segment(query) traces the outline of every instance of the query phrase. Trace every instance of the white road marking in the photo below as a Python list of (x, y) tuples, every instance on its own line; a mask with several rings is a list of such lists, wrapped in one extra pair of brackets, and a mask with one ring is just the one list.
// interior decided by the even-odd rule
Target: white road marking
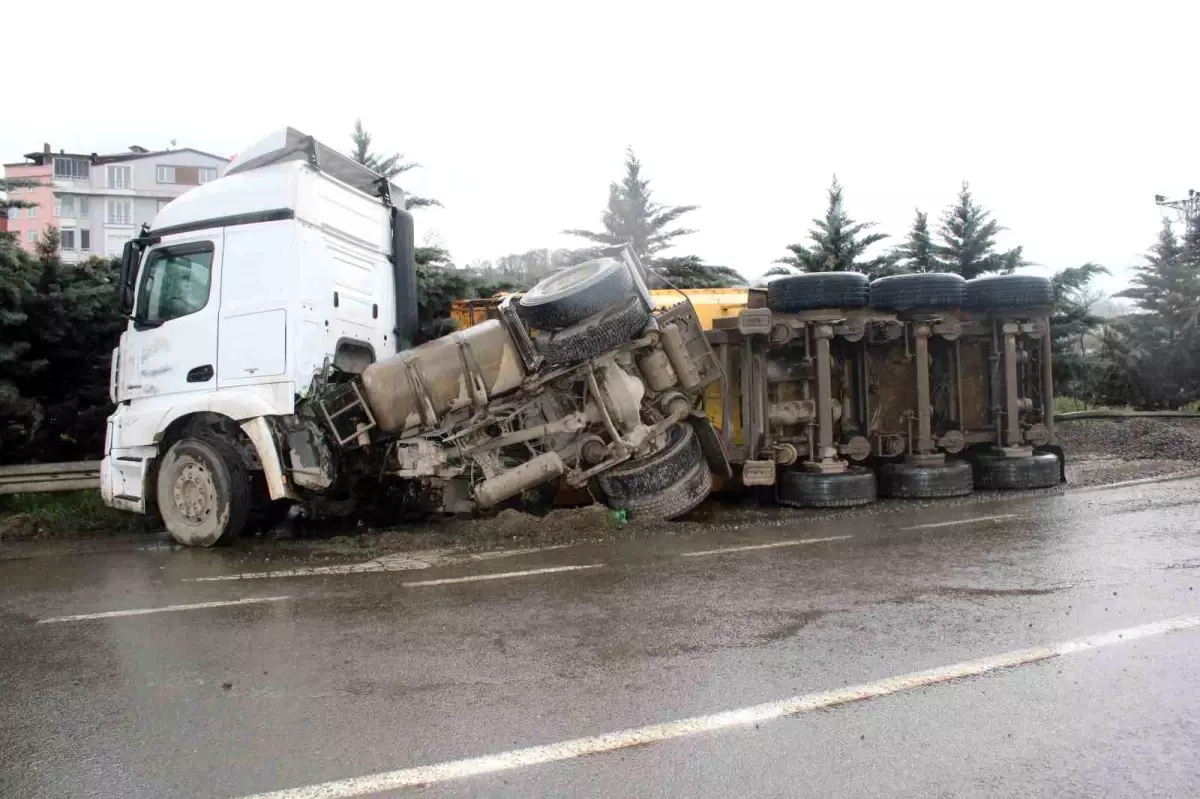
[(620, 750), (629, 747), (656, 743), (698, 734), (738, 728), (816, 710), (871, 699), (971, 677), (1138, 639), (1200, 626), (1200, 615), (1188, 615), (1044, 646), (1030, 648), (879, 680), (871, 683), (798, 696), (754, 706), (599, 735), (482, 756), (253, 795), (243, 799), (340, 799), (409, 787), (422, 786)]
[(608, 564), (589, 564), (541, 568), (537, 569), (439, 579), (401, 583), (401, 587), (422, 587), (501, 579), (555, 573), (601, 568)]
[(762, 550), (850, 539), (854, 536), (847, 535), (841, 536), (783, 541), (763, 544), (740, 546), (708, 550), (681, 553), (680, 557), (698, 557), (740, 552)]
[(470, 553), (449, 549), (424, 550), (388, 555), (369, 561), (357, 563), (317, 567), (303, 567), (293, 569), (211, 576), (185, 579), (184, 582), (201, 582), (336, 575), (416, 570), (468, 562), (484, 561), (520, 555), (532, 554), (566, 548), (566, 544), (545, 547)]
[(924, 524), (902, 528), (902, 531), (908, 531), (922, 529), (928, 529), (981, 522), (992, 521), (1016, 518), (1018, 514), (1006, 514), (1002, 515), (975, 517), (943, 522)]
[(39, 620), (37, 624), (46, 624), (121, 617), (144, 615), (157, 613), (204, 609), (281, 601), (290, 599), (290, 596), (273, 596), (271, 597), (259, 597), (170, 606), (113, 611), (48, 618)]
[(1107, 490), (1148, 484), (1187, 480), (1200, 477), (1200, 470), (1187, 470), (1178, 472), (1173, 472), (1153, 477), (1132, 479), (1110, 483), (1104, 483), (1081, 487), (1075, 490), (1082, 491)]

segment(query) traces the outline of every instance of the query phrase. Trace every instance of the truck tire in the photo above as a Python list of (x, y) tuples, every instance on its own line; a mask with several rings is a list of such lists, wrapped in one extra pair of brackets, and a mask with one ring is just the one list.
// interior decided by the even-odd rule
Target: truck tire
[(697, 464), (677, 482), (660, 491), (636, 497), (609, 501), (609, 507), (625, 509), (630, 519), (640, 520), (669, 520), (677, 518), (696, 508), (708, 497), (712, 489), (712, 476), (705, 462)]
[(611, 500), (619, 500), (642, 497), (662, 492), (678, 482), (704, 460), (697, 436), (690, 424), (682, 423), (673, 426), (668, 432), (666, 446), (649, 457), (627, 461), (599, 475), (595, 480), (603, 494)]
[(612, 307), (569, 327), (539, 338), (538, 348), (548, 365), (552, 366), (587, 359), (615, 349), (635, 337), (649, 322), (651, 315), (639, 297), (622, 306)]
[(975, 487), (985, 489), (1026, 490), (1052, 487), (1059, 484), (1061, 475), (1059, 458), (1052, 452), (1037, 452), (1029, 456), (1006, 457), (985, 452), (975, 454)]
[(528, 325), (536, 330), (555, 331), (569, 327), (609, 308), (614, 305), (626, 302), (635, 295), (633, 282), (628, 270), (622, 262), (612, 258), (600, 258), (565, 268), (541, 280), (519, 299), (516, 308), (519, 317)]
[(881, 496), (900, 498), (939, 498), (965, 496), (972, 493), (974, 486), (974, 474), (971, 464), (965, 460), (947, 458), (944, 464), (927, 465), (923, 466), (904, 461), (885, 463), (878, 471), (878, 491)]
[(228, 542), (237, 536), (245, 526), (252, 503), (249, 474), (240, 457), (228, 443), (216, 438), (184, 438), (172, 445), (160, 464), (156, 484), (156, 492), (158, 507), (168, 531), (175, 540), (186, 546), (210, 547), (219, 542)]
[(1048, 310), (1053, 307), (1055, 300), (1053, 286), (1049, 278), (1033, 275), (1009, 274), (1011, 275), (996, 275), (974, 278), (966, 283), (966, 308), (979, 311), (1004, 310)]
[(870, 298), (872, 307), (880, 310), (898, 312), (926, 312), (958, 309), (964, 306), (966, 295), (966, 283), (961, 276), (950, 273), (926, 273), (888, 276), (872, 281), (870, 285)]
[(869, 504), (876, 499), (876, 475), (865, 467), (849, 466), (844, 473), (823, 473), (807, 471), (801, 468), (782, 469), (778, 474), (776, 496), (780, 504), (798, 507), (827, 508), (852, 507)]
[(859, 308), (868, 306), (869, 282), (866, 276), (856, 272), (827, 272), (805, 274), (775, 278), (767, 286), (767, 302), (769, 310), (783, 312), (796, 312), (808, 310), (840, 308)]

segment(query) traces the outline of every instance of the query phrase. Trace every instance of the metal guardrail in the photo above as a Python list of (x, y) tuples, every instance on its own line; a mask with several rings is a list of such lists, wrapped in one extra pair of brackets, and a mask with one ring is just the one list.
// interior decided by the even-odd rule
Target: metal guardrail
[(0, 467), (0, 495), (7, 494), (51, 492), (96, 489), (100, 486), (100, 461), (95, 461), (82, 462), (52, 463)]

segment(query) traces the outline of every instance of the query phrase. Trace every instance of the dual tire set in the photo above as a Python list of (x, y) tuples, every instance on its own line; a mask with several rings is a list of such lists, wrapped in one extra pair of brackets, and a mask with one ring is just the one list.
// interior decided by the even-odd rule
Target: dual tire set
[(564, 269), (540, 281), (516, 302), (517, 316), (536, 333), (535, 345), (548, 366), (555, 366), (587, 359), (615, 349), (639, 333), (650, 320), (651, 315), (635, 289), (632, 277), (623, 263), (611, 258), (601, 258)]
[(884, 463), (876, 472), (861, 466), (849, 466), (841, 473), (810, 472), (800, 468), (790, 468), (779, 472), (777, 479), (777, 501), (781, 504), (796, 507), (821, 508), (853, 507), (871, 504), (879, 496), (902, 499), (950, 498), (970, 495), (976, 488), (1002, 490), (1028, 490), (1052, 487), (1060, 483), (1062, 466), (1058, 456), (1050, 452), (1035, 452), (1030, 455), (1010, 457), (984, 450), (970, 453), (964, 458), (947, 458), (943, 464), (920, 465), (905, 461)]
[(962, 309), (971, 311), (1038, 310), (1051, 307), (1054, 301), (1053, 286), (1047, 278), (1031, 275), (993, 275), (966, 280), (953, 273), (931, 273), (898, 275), (870, 280), (864, 275), (852, 272), (806, 273), (776, 278), (767, 285), (767, 303), (770, 310), (789, 313), (828, 309), (858, 309), (873, 308), (880, 311), (902, 313), (920, 313)]
[[(642, 300), (625, 265), (616, 259), (602, 258), (564, 269), (540, 282), (521, 297), (515, 309), (522, 321), (536, 332), (535, 345), (549, 367), (584, 360), (613, 350), (637, 335), (652, 318)], [(701, 504), (712, 490), (712, 476), (692, 425), (680, 422), (667, 432), (664, 445), (649, 455), (629, 461), (602, 473), (592, 481), (591, 491), (609, 507), (625, 510), (631, 518), (668, 519), (683, 515)]]
[[(776, 278), (767, 285), (767, 305), (770, 310), (785, 313), (835, 309), (869, 309), (906, 315), (955, 310), (1026, 313), (1050, 309), (1055, 301), (1051, 281), (1034, 275), (993, 275), (967, 280), (953, 273), (930, 273), (890, 276), (871, 281), (864, 275), (850, 272), (809, 273)], [(885, 462), (876, 471), (860, 466), (850, 466), (842, 473), (823, 473), (794, 468), (779, 472), (776, 497), (781, 504), (799, 507), (849, 507), (869, 504), (879, 496), (899, 498), (943, 498), (969, 495), (976, 488), (1022, 490), (1055, 486), (1061, 479), (1060, 457), (1050, 452), (1036, 452), (1028, 456), (1004, 457), (987, 449), (969, 453), (963, 458), (946, 458), (945, 463), (921, 465), (907, 461)]]

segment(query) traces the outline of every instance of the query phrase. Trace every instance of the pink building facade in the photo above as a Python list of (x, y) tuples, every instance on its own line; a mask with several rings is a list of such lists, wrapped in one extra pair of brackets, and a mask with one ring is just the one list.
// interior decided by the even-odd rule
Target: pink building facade
[(36, 180), (39, 185), (33, 188), (17, 189), (9, 191), (10, 199), (37, 204), (30, 208), (12, 209), (7, 220), (8, 231), (15, 236), (23, 248), (32, 253), (36, 242), (47, 224), (58, 227), (58, 221), (54, 215), (55, 205), (52, 183), (52, 165), (12, 164), (5, 166), (5, 178)]

